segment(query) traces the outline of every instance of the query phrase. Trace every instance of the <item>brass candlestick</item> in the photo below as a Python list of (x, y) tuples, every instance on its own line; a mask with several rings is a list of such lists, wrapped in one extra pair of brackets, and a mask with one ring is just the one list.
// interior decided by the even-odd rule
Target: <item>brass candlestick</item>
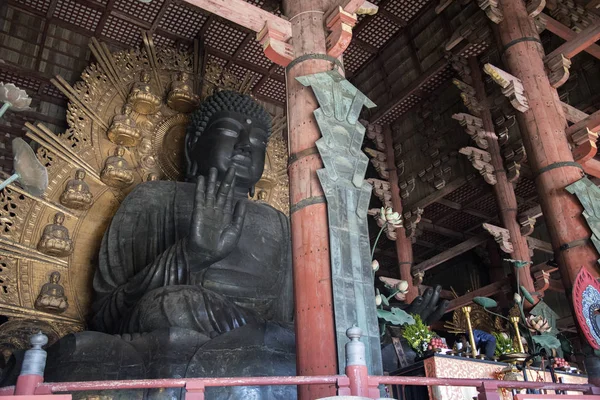
[(475, 343), (470, 317), (470, 313), (472, 308), (469, 306), (464, 306), (466, 307), (462, 307), (462, 310), (465, 315), (467, 322), (468, 331), (469, 335), (469, 341), (470, 339), (472, 357), (475, 358), (477, 357), (477, 349)]
[(524, 353), (524, 350), (520, 333), (518, 325), (520, 318), (519, 316), (511, 316), (510, 319), (513, 324), (515, 330), (519, 348), (520, 353)]

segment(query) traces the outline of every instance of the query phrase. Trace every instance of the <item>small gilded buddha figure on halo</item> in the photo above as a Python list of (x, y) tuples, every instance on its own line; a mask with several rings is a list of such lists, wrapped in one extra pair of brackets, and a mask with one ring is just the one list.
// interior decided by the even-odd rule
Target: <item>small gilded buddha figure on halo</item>
[(59, 272), (55, 271), (51, 273), (48, 282), (43, 285), (35, 302), (35, 309), (53, 313), (61, 313), (67, 310), (68, 306), (68, 301), (65, 295), (63, 286), (59, 284), (61, 276)]
[(77, 169), (74, 179), (69, 180), (66, 185), (64, 190), (59, 199), (61, 204), (69, 208), (79, 210), (86, 210), (90, 208), (93, 202), (93, 196), (88, 185), (84, 180), (86, 176), (86, 172), (82, 169)]
[(110, 141), (118, 145), (129, 147), (133, 147), (140, 143), (141, 137), (141, 133), (131, 115), (133, 108), (131, 104), (125, 103), (122, 108), (122, 114), (118, 114), (114, 117), (111, 125), (107, 133), (107, 135)]
[(193, 92), (193, 83), (188, 73), (182, 71), (178, 73), (176, 80), (171, 83), (171, 90), (169, 93), (167, 102), (168, 106), (177, 111), (184, 113), (189, 113), (198, 107), (199, 101), (199, 96)]
[(109, 186), (117, 188), (124, 188), (130, 186), (134, 181), (133, 171), (129, 166), (128, 162), (124, 158), (125, 148), (121, 146), (117, 146), (115, 150), (114, 155), (110, 156), (106, 159), (104, 167), (101, 173), (101, 179)]
[(41, 252), (48, 255), (58, 257), (67, 257), (73, 252), (73, 243), (69, 236), (69, 233), (67, 228), (63, 226), (65, 215), (60, 212), (55, 214), (53, 223), (46, 225), (36, 248)]
[(140, 82), (135, 83), (133, 89), (132, 89), (127, 102), (132, 104), (133, 110), (142, 115), (154, 114), (159, 111), (161, 103), (161, 97), (158, 95), (153, 93), (150, 83), (150, 72), (143, 70), (140, 75)]

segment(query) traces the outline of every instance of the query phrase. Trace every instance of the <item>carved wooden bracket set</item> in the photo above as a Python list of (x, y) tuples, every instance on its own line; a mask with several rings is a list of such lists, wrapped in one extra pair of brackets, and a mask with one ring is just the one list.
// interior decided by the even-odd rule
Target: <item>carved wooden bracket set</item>
[(494, 239), (499, 245), (500, 249), (506, 253), (511, 253), (514, 251), (512, 243), (510, 241), (510, 235), (508, 230), (497, 226), (486, 223), (481, 224), (485, 230), (492, 235)]

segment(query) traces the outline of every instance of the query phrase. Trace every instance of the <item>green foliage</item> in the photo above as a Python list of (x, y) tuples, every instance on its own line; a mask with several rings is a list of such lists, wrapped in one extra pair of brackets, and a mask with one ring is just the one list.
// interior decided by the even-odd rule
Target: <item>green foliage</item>
[(496, 301), (490, 298), (486, 297), (476, 297), (473, 299), (474, 303), (475, 303), (487, 309), (497, 307), (497, 305), (498, 305)]
[(561, 346), (561, 342), (554, 336), (550, 334), (543, 334), (541, 335), (534, 335), (532, 338), (533, 342), (545, 349), (548, 354), (552, 354), (552, 349), (559, 349)]
[(524, 298), (530, 303), (533, 305), (535, 302), (533, 298), (526, 288), (522, 285), (521, 284), (520, 288)]
[(516, 351), (514, 347), (513, 340), (509, 337), (497, 332), (493, 332), (493, 334), (496, 339), (496, 343), (495, 356), (499, 357), (503, 355), (508, 354), (515, 353)]
[(424, 342), (425, 343), (429, 343), (434, 336), (434, 334), (430, 331), (428, 327), (422, 320), (419, 315), (413, 315), (414, 319), (414, 324), (406, 326), (403, 331), (402, 335), (407, 342), (417, 353), (421, 354), (423, 350), (422, 346)]
[(411, 315), (400, 309), (393, 306), (390, 311), (385, 310), (381, 309), (377, 309), (377, 313), (378, 317), (394, 325), (403, 325), (407, 324), (410, 325), (415, 323), (415, 319)]

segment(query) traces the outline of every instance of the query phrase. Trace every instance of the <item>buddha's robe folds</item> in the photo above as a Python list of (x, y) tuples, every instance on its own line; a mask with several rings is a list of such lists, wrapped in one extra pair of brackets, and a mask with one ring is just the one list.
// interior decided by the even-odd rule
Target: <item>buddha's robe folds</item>
[(163, 181), (155, 181), (139, 184), (123, 202), (114, 217), (102, 241), (98, 267), (93, 282), (96, 298), (93, 306), (91, 323), (94, 329), (109, 333), (142, 333), (168, 327), (188, 328), (210, 336), (215, 336), (253, 321), (270, 320), (288, 322), (292, 320), (293, 305), (289, 224), (286, 216), (268, 205), (249, 202), (240, 239), (236, 248), (225, 258), (200, 271), (194, 271), (192, 259), (188, 253), (185, 238), (189, 231), (193, 209), (195, 184)]

